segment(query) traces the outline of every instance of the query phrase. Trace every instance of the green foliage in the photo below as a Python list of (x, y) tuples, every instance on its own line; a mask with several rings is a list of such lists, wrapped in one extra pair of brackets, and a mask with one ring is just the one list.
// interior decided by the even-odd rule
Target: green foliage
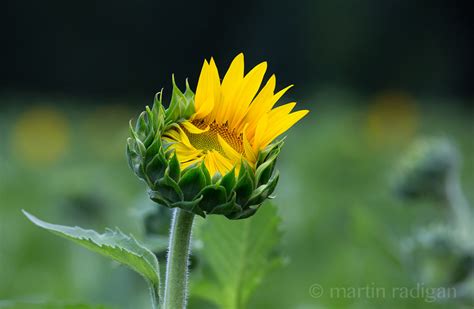
[[(325, 288), (350, 286), (363, 287), (372, 285), (390, 290), (394, 287), (416, 287), (412, 273), (399, 259), (398, 240), (409, 238), (416, 227), (439, 221), (446, 212), (446, 208), (434, 207), (426, 200), (413, 200), (408, 208), (406, 203), (394, 198), (389, 187), (389, 171), (411, 142), (386, 139), (374, 140), (367, 129), (367, 110), (357, 100), (340, 89), (330, 93), (320, 93), (317, 98), (305, 100), (318, 105), (317, 112), (291, 130), (283, 151), (278, 157), (278, 168), (282, 174), (276, 192), (285, 232), (282, 250), (289, 259), (288, 265), (271, 272), (248, 303), (248, 308), (385, 308), (450, 309), (462, 306), (451, 302), (436, 304), (423, 299), (389, 298), (382, 299), (352, 298), (340, 299), (330, 298), (328, 291), (319, 299), (312, 298), (307, 291), (311, 284), (318, 283)], [(130, 171), (123, 163), (123, 140), (128, 133), (122, 126), (134, 110), (124, 105), (112, 105), (125, 110), (121, 119), (107, 106), (98, 114), (100, 121), (95, 125), (103, 134), (90, 134), (90, 119), (97, 109), (90, 107), (97, 102), (46, 97), (25, 97), (9, 98), (16, 109), (0, 108), (0, 171), (0, 299), (37, 299), (80, 300), (85, 302), (110, 304), (117, 308), (147, 308), (148, 301), (141, 280), (126, 270), (104, 267), (105, 260), (81, 250), (63, 250), (63, 242), (53, 241), (28, 224), (19, 210), (25, 207), (34, 214), (47, 213), (62, 222), (73, 220), (79, 225), (96, 228), (113, 224), (141, 239), (144, 232), (140, 217), (129, 217), (131, 208), (146, 204), (153, 209), (169, 210), (143, 199), (143, 186), (130, 175)], [(43, 103), (63, 111), (74, 139), (63, 157), (49, 164), (30, 165), (9, 142), (17, 127), (18, 115)], [(454, 104), (439, 104), (426, 98), (419, 97), (426, 105), (419, 106), (419, 133), (426, 135), (444, 134), (453, 139), (463, 155), (462, 181), (467, 199), (474, 202), (474, 144), (472, 140), (472, 114), (453, 109)], [(212, 308), (208, 302), (193, 296), (188, 304), (191, 309)], [(191, 256), (191, 278), (197, 276), (202, 265), (199, 256)], [(199, 239), (195, 238), (193, 253), (198, 254)], [(254, 217), (259, 217), (268, 205), (263, 205)], [(201, 223), (215, 220), (215, 215), (205, 220), (196, 219)], [(167, 232), (169, 228), (160, 224), (160, 231)]]
[(129, 267), (144, 277), (149, 284), (153, 293), (159, 293), (160, 278), (158, 261), (153, 253), (146, 248), (131, 236), (123, 234), (120, 230), (107, 230), (104, 234), (100, 234), (92, 230), (87, 230), (77, 227), (71, 227), (53, 224), (45, 222), (39, 219), (25, 211), (23, 211), (27, 218), (36, 225), (51, 232), (52, 233), (70, 240), (90, 250), (112, 259), (120, 263)]
[(282, 264), (282, 259), (276, 248), (282, 236), (279, 230), (280, 219), (274, 205), (267, 203), (262, 208), (257, 215), (247, 220), (229, 221), (221, 217), (210, 217), (197, 230), (197, 237), (203, 241), (203, 247), (199, 254), (203, 261), (202, 274), (193, 283), (190, 295), (206, 299), (222, 308), (231, 309), (246, 308), (249, 299), (261, 282), (263, 277), (271, 270)]

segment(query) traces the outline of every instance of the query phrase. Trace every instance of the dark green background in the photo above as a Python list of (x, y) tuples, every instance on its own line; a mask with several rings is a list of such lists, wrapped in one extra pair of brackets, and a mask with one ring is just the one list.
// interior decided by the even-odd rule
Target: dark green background
[[(171, 74), (175, 73), (179, 86), (187, 76), (194, 88), (204, 58), (214, 56), (222, 73), (236, 53), (245, 52), (247, 69), (263, 60), (269, 61), (269, 73), (277, 73), (277, 89), (295, 83), (282, 103), (296, 100), (301, 108), (310, 108), (310, 114), (290, 130), (278, 164), (281, 174), (275, 202), (282, 217), (282, 249), (289, 263), (265, 279), (251, 299), (250, 308), (459, 308), (459, 303), (435, 304), (420, 298), (352, 298), (310, 297), (310, 285), (319, 284), (324, 288), (377, 286), (389, 291), (395, 287), (415, 287), (419, 281), (416, 270), (407, 266), (399, 249), (400, 242), (428, 223), (447, 222), (448, 214), (442, 205), (428, 201), (409, 203), (397, 199), (392, 190), (392, 176), (400, 158), (414, 141), (423, 136), (445, 136), (458, 147), (463, 158), (461, 173), (463, 188), (472, 205), (474, 198), (474, 118), (472, 104), (473, 45), (470, 24), (471, 5), (466, 1), (309, 1), (162, 1), (6, 1), (2, 2), (0, 67), (0, 308), (8, 301), (38, 302), (56, 300), (61, 302), (105, 304), (121, 308), (147, 308), (146, 286), (140, 277), (94, 254), (38, 229), (22, 217), (21, 208), (50, 222), (84, 226), (102, 231), (106, 226), (116, 226), (142, 239), (145, 233), (136, 209), (149, 204), (144, 187), (129, 170), (125, 158), (125, 144), (129, 120), (137, 115), (161, 88), (165, 88), (165, 97), (170, 95)], [(440, 264), (433, 271), (449, 276), (451, 267)], [(191, 308), (209, 308), (192, 297)]]
[(221, 65), (229, 63), (230, 59), (242, 50), (252, 65), (266, 59), (283, 84), (294, 83), (309, 88), (323, 84), (340, 84), (362, 93), (369, 93), (389, 88), (401, 89), (424, 95), (451, 95), (472, 98), (473, 90), (470, 79), (474, 73), (471, 18), (472, 6), (469, 1), (398, 1), (353, 0), (320, 1), (246, 0), (235, 2), (211, 0), (197, 1), (161, 1), (145, 0), (133, 1), (93, 0), (77, 1), (20, 1), (6, 0), (2, 6), (3, 35), (0, 61), (2, 69), (1, 90), (34, 91), (100, 97), (146, 96), (170, 84), (169, 77), (174, 72), (179, 80), (188, 77), (194, 82), (203, 59), (214, 56)]

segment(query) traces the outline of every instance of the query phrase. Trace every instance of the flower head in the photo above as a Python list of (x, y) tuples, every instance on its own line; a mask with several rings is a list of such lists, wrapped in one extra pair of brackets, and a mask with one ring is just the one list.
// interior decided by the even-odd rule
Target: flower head
[(233, 61), (221, 82), (218, 70), (213, 59), (204, 62), (197, 86), (195, 98), (195, 112), (189, 119), (184, 121), (178, 126), (166, 132), (164, 139), (172, 144), (171, 148), (175, 149), (183, 169), (202, 160), (212, 176), (216, 173), (223, 175), (235, 167), (238, 170), (243, 159), (254, 168), (257, 161), (258, 152), (264, 148), (309, 112), (304, 110), (291, 113), (296, 103), (289, 103), (273, 109), (276, 103), (291, 86), (275, 93), (276, 78), (273, 74), (263, 88), (259, 91), (267, 66), (266, 62), (260, 63), (244, 76), (244, 54), (239, 54)]
[(266, 61), (260, 64), (244, 75), (244, 56), (240, 53), (232, 62), (222, 81), (214, 60), (204, 61), (195, 95), (187, 83), (185, 93), (180, 92), (173, 79), (173, 91), (169, 108), (165, 110), (162, 105), (161, 93), (157, 95), (153, 109), (148, 108), (139, 118), (135, 127), (131, 131), (127, 151), (130, 165), (137, 175), (149, 185), (151, 198), (160, 204), (170, 207), (180, 207), (201, 215), (218, 213), (223, 214), (232, 219), (244, 218), (253, 214), (261, 203), (272, 194), (278, 180), (278, 173), (274, 171), (275, 162), (282, 145), (281, 141), (274, 142), (276, 138), (287, 130), (308, 113), (307, 110), (292, 112), (296, 104), (294, 102), (275, 107), (276, 103), (291, 86), (275, 92), (276, 79), (273, 74), (262, 88), (261, 86), (267, 66)]

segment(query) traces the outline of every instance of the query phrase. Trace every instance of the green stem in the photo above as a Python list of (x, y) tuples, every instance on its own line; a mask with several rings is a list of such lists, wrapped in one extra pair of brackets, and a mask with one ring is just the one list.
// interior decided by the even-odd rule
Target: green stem
[(177, 208), (174, 213), (170, 234), (166, 273), (165, 287), (163, 307), (165, 309), (182, 309), (186, 307), (188, 276), (188, 263), (190, 250), (192, 223), (193, 225), (194, 214)]

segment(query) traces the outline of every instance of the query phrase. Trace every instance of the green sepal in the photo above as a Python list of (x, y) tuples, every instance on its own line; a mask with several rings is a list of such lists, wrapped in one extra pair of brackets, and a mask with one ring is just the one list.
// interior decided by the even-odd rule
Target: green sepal
[(276, 155), (271, 157), (271, 158), (264, 162), (259, 166), (257, 168), (255, 173), (256, 185), (259, 186), (268, 182), (270, 178), (273, 173), (276, 162), (277, 155), (276, 157)]
[(211, 212), (213, 209), (222, 204), (225, 204), (227, 199), (227, 193), (224, 187), (217, 185), (212, 185), (206, 187), (199, 193), (203, 198), (200, 204), (201, 209), (206, 212)]
[(167, 165), (166, 161), (163, 156), (158, 153), (147, 165), (145, 171), (147, 176), (150, 181), (150, 186), (152, 186), (160, 179), (164, 176)]
[(133, 123), (131, 119), (129, 122), (129, 132), (133, 139), (138, 139), (138, 137), (133, 126)]
[(151, 110), (149, 106), (147, 105), (145, 108), (147, 115), (147, 120), (148, 127), (149, 131), (151, 127), (152, 130), (151, 131), (156, 133), (157, 125), (155, 117), (155, 113)]
[(278, 182), (279, 178), (279, 173), (280, 172), (276, 171), (273, 177), (265, 184), (258, 187), (252, 194), (248, 201), (247, 205), (257, 205), (263, 203), (274, 191)]
[(173, 74), (172, 78), (172, 82), (173, 88), (171, 100), (169, 107), (166, 111), (165, 124), (170, 125), (168, 124), (176, 123), (189, 118), (194, 112), (194, 95), (190, 89), (188, 83), (186, 83), (186, 92), (182, 93), (180, 89), (177, 86)]
[(153, 140), (153, 142), (148, 145), (145, 154), (145, 165), (155, 157), (155, 155), (159, 154), (163, 156), (164, 158), (164, 152), (163, 154), (161, 139), (159, 138), (157, 138)]
[(200, 166), (201, 167), (201, 171), (204, 177), (205, 181), (205, 185), (210, 185), (212, 182), (209, 172), (204, 163), (204, 161), (203, 161)]
[(239, 174), (239, 179), (236, 185), (234, 190), (237, 195), (236, 200), (237, 203), (242, 206), (245, 206), (252, 193), (254, 189), (254, 186), (252, 178), (248, 172), (244, 172), (244, 173), (241, 177)]
[(171, 208), (178, 207), (189, 212), (199, 215), (205, 218), (206, 216), (205, 214), (198, 206), (201, 201), (203, 197), (201, 196), (196, 199), (197, 200), (189, 201), (183, 201), (174, 203), (170, 205)]
[(181, 178), (179, 182), (179, 187), (181, 188), (185, 200), (193, 200), (204, 186), (206, 185), (206, 181), (205, 177), (202, 172), (201, 165), (196, 165), (187, 170)]
[(223, 204), (217, 206), (213, 208), (213, 210), (208, 214), (220, 214), (228, 216), (229, 215), (233, 213), (237, 213), (241, 211), (242, 207), (237, 204), (236, 203), (236, 194), (235, 191), (232, 195), (231, 199), (227, 202)]
[(284, 143), (284, 138), (283, 138), (278, 141), (271, 144), (266, 147), (261, 151), (259, 153), (257, 160), (257, 166), (261, 165), (270, 155), (274, 154), (278, 155)]
[(144, 141), (147, 135), (147, 128), (148, 128), (147, 124), (145, 120), (146, 114), (145, 112), (142, 112), (138, 118), (135, 127), (135, 131), (138, 136), (140, 140)]
[(235, 171), (235, 166), (234, 168), (221, 178), (220, 177), (219, 185), (223, 186), (226, 190), (228, 196), (230, 196), (232, 191), (234, 187), (236, 182)]
[(161, 179), (157, 181), (154, 186), (155, 192), (156, 190), (158, 194), (160, 194), (165, 198), (172, 202), (181, 201), (183, 200), (183, 194), (180, 188), (176, 182), (165, 173), (165, 176)]
[(186, 89), (184, 93), (185, 99), (186, 97), (187, 102), (189, 102), (187, 106), (184, 111), (184, 115), (183, 115), (186, 119), (190, 117), (195, 113), (194, 102), (194, 93), (191, 89), (189, 85), (188, 79), (186, 79)]
[(168, 162), (168, 166), (167, 168), (168, 174), (171, 178), (177, 182), (179, 182), (180, 178), (180, 166), (176, 153), (174, 152)]
[(155, 116), (156, 131), (158, 132), (162, 132), (164, 128), (165, 122), (165, 111), (162, 104), (162, 90), (155, 95), (152, 111)]
[(242, 159), (241, 162), (239, 173), (237, 179), (240, 180), (246, 174), (253, 173), (253, 170), (247, 162), (246, 160)]
[(149, 108), (149, 106), (146, 106), (147, 112), (146, 110), (147, 134), (145, 139), (143, 142), (146, 148), (149, 148), (150, 146), (155, 140), (156, 133), (154, 121), (154, 117)]
[(151, 190), (150, 188), (148, 191), (149, 198), (156, 203), (162, 206), (169, 207), (170, 207), (171, 203), (170, 200), (166, 199), (162, 194), (161, 192)]
[(181, 109), (184, 105), (183, 100), (185, 100), (184, 95), (179, 89), (176, 85), (174, 75), (172, 75), (172, 84), (173, 88), (171, 100), (169, 107), (166, 111), (165, 122), (166, 123), (175, 123), (180, 118), (182, 111)]
[(276, 188), (277, 185), (279, 180), (279, 171), (277, 170), (269, 181), (267, 186), (268, 194), (267, 198), (273, 198), (271, 196)]
[(128, 138), (127, 141), (127, 152), (126, 152), (128, 163), (130, 167), (139, 178), (144, 179), (145, 177), (144, 171), (142, 169), (141, 161), (142, 163), (141, 157), (136, 151), (137, 146), (135, 140), (132, 138)]
[(236, 220), (240, 219), (244, 219), (254, 215), (260, 206), (259, 204), (258, 206), (254, 206), (244, 209), (243, 211), (234, 213), (233, 215), (227, 216), (230, 219)]
[(135, 139), (136, 146), (137, 144), (136, 150), (141, 157), (144, 158), (146, 157), (146, 148), (143, 143), (139, 139)]

